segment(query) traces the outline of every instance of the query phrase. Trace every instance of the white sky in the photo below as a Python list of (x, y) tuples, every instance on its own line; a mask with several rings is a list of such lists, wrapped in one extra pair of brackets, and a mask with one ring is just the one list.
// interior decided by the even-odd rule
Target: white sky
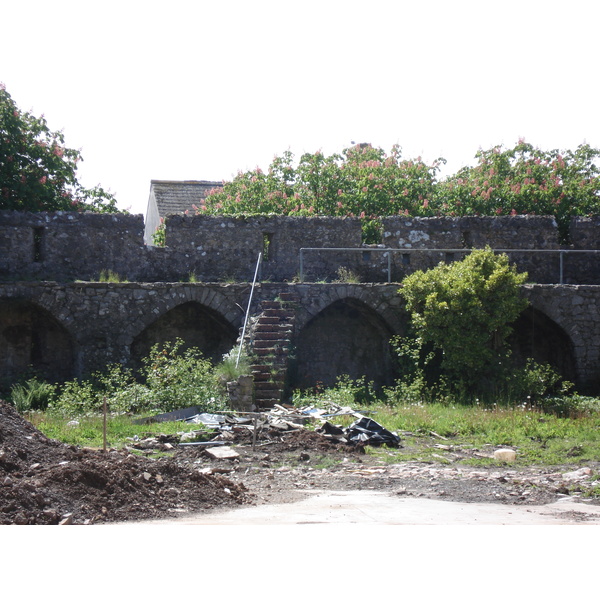
[(151, 179), (230, 179), (240, 170), (268, 166), (274, 155), (290, 149), (298, 159), (303, 152), (340, 152), (352, 142), (369, 142), (388, 151), (395, 142), (402, 146), (404, 157), (422, 156), (429, 162), (440, 156), (448, 158), (447, 174), (474, 162), (475, 151), (498, 144), (512, 145), (520, 138), (545, 149), (574, 148), (585, 142), (600, 148), (600, 120), (598, 116), (598, 77), (600, 1), (508, 0), (318, 1), (144, 1), (22, 0), (3, 4), (0, 14), (0, 79), (21, 109), (45, 115), (52, 130), (63, 129), (68, 147), (81, 149), (84, 159), (78, 171), (81, 182), (88, 187), (98, 184), (116, 194), (119, 206), (144, 215)]

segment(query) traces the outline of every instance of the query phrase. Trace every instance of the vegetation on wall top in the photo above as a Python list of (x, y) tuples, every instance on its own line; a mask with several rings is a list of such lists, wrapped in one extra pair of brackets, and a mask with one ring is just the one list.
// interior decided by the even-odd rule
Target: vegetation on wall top
[(266, 173), (259, 168), (238, 174), (233, 180), (211, 191), (198, 212), (205, 214), (259, 214), (352, 216), (364, 219), (364, 237), (366, 242), (376, 243), (378, 230), (375, 220), (382, 216), (402, 215), (416, 217), (447, 216), (554, 215), (564, 236), (571, 216), (600, 215), (600, 169), (597, 164), (600, 150), (581, 144), (575, 151), (543, 150), (520, 140), (513, 148), (496, 147), (476, 153), (477, 164), (460, 170), (455, 174), (440, 180), (440, 168), (446, 161), (442, 157), (427, 165), (421, 158), (411, 159), (403, 158), (400, 146), (394, 146), (390, 153), (367, 144), (358, 144), (344, 150), (342, 154), (304, 153), (296, 166), (290, 150), (274, 158)]

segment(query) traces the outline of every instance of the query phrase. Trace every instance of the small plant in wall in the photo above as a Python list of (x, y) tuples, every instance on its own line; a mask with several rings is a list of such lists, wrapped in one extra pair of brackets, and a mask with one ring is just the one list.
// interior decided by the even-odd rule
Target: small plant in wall
[(166, 230), (164, 220), (161, 216), (160, 222), (156, 229), (152, 235), (152, 241), (155, 246), (162, 247), (166, 247)]
[(99, 277), (99, 282), (104, 283), (124, 283), (128, 281), (124, 278), (121, 278), (119, 274), (111, 270), (106, 269), (101, 271)]
[(228, 382), (237, 380), (240, 376), (250, 375), (250, 361), (245, 347), (242, 346), (241, 353), (239, 347), (235, 347), (228, 353), (223, 356), (222, 360), (215, 368), (215, 373), (222, 382)]
[(352, 271), (344, 267), (340, 267), (337, 271), (337, 278), (332, 283), (354, 283), (352, 284), (360, 283), (360, 277)]

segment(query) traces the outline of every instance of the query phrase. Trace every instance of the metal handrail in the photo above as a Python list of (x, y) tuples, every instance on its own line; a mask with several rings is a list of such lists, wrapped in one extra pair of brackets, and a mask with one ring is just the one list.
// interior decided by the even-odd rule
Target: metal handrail
[[(317, 251), (321, 252), (326, 251), (369, 252), (388, 252), (388, 283), (391, 283), (391, 253), (395, 253), (399, 252), (404, 254), (430, 252), (449, 253), (455, 253), (459, 252), (468, 253), (482, 248), (398, 248), (333, 248), (329, 247), (325, 248), (311, 248), (300, 248), (299, 253), (299, 276), (300, 282), (304, 282), (304, 260), (303, 253), (310, 251)], [(502, 253), (518, 252), (521, 253), (559, 253), (559, 284), (563, 284), (563, 260), (564, 254), (571, 253), (587, 253), (598, 254), (600, 250), (552, 249), (520, 249), (516, 248), (508, 249), (502, 249), (492, 248), (493, 252)]]
[(258, 274), (258, 273), (262, 258), (262, 251), (258, 256), (253, 281), (246, 311), (242, 333), (236, 361), (236, 368), (238, 367), (244, 341), (245, 333), (250, 311), (251, 304)]

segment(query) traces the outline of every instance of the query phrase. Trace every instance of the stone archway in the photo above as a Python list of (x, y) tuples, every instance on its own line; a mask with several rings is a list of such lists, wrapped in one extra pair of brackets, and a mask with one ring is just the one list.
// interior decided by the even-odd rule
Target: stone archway
[(172, 308), (152, 323), (136, 336), (131, 346), (131, 357), (134, 368), (139, 368), (142, 363), (142, 358), (148, 355), (152, 345), (175, 341), (179, 337), (184, 343), (183, 349), (194, 347), (199, 349), (205, 357), (216, 363), (234, 346), (238, 336), (238, 330), (216, 311), (197, 302), (191, 301)]
[(75, 355), (73, 338), (63, 325), (47, 310), (32, 302), (25, 300), (11, 300), (0, 301), (0, 377), (5, 384), (13, 382), (30, 371), (50, 381), (64, 381), (74, 376)]
[(369, 381), (373, 381), (378, 388), (393, 383), (395, 374), (394, 361), (389, 342), (394, 333), (377, 312), (359, 300), (348, 298), (335, 301), (312, 318), (297, 335), (295, 341), (295, 360), (290, 375), (290, 388), (307, 389), (318, 385), (333, 386), (340, 375), (347, 375), (353, 380), (364, 376)]
[(577, 375), (576, 360), (572, 342), (568, 334), (556, 322), (534, 307), (529, 306), (521, 315), (513, 325), (513, 332), (509, 339), (515, 363), (523, 366), (528, 358), (533, 358), (536, 362), (550, 364), (564, 379), (575, 382)]

